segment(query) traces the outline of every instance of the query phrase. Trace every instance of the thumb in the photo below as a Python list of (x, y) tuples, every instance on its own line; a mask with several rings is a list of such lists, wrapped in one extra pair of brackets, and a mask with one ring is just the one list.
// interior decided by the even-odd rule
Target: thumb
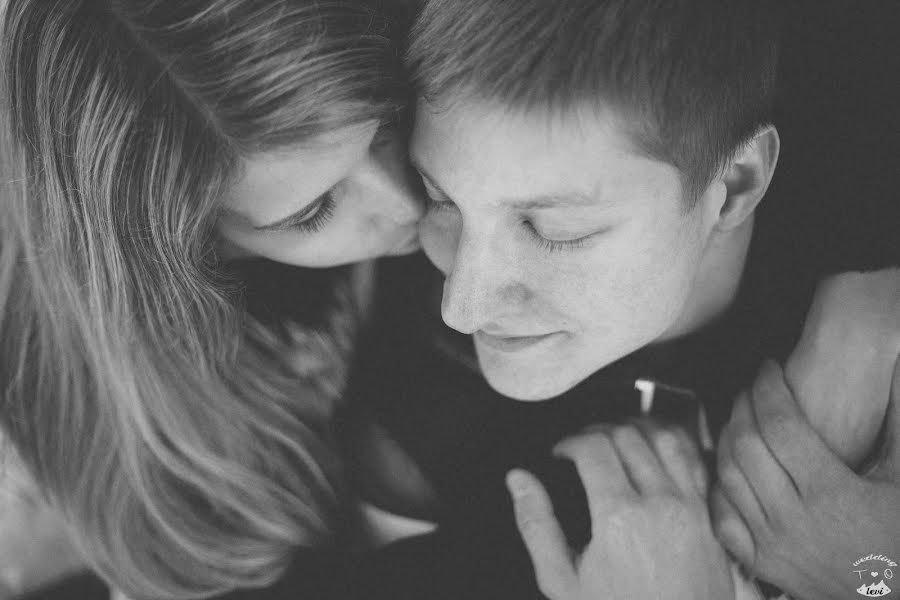
[(507, 476), (507, 484), (513, 500), (516, 523), (533, 564), (538, 584), (542, 592), (550, 598), (566, 597), (576, 579), (576, 575), (568, 545), (563, 532), (554, 514), (551, 499), (542, 484), (532, 474), (515, 468)]

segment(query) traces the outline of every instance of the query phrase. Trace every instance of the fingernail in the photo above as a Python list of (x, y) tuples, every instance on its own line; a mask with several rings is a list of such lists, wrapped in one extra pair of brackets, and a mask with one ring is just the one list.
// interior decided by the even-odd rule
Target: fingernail
[(768, 359), (764, 361), (761, 370), (761, 375), (765, 380), (774, 379), (778, 377), (781, 369), (778, 363), (772, 359)]
[(530, 482), (527, 474), (520, 470), (514, 469), (506, 475), (506, 484), (511, 494), (515, 497), (520, 497), (526, 493), (530, 485)]
[(752, 565), (755, 545), (751, 535), (743, 523), (732, 517), (726, 517), (721, 523), (718, 528), (718, 536), (723, 546), (731, 552), (737, 560), (745, 564)]

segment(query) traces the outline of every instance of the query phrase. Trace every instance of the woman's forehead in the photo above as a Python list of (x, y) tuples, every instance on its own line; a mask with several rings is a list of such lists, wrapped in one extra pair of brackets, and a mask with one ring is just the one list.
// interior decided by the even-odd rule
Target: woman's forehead
[(292, 148), (270, 153), (257, 153), (243, 159), (240, 176), (233, 185), (224, 206), (228, 211), (253, 223), (260, 224), (277, 221), (299, 210), (326, 192), (346, 177), (366, 154), (377, 129), (377, 122), (370, 121), (363, 124), (349, 126), (327, 132)]

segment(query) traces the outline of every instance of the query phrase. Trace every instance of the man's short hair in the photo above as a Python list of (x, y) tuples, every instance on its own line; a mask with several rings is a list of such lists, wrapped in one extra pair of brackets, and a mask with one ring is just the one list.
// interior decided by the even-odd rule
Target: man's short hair
[(412, 32), (407, 62), (418, 94), (433, 104), (448, 106), (461, 99), (493, 100), (521, 109), (548, 108), (565, 111), (587, 102), (613, 108), (631, 124), (630, 135), (645, 154), (673, 165), (681, 171), (688, 196), (696, 198), (728, 162), (736, 150), (771, 120), (778, 56), (778, 0), (427, 0)]

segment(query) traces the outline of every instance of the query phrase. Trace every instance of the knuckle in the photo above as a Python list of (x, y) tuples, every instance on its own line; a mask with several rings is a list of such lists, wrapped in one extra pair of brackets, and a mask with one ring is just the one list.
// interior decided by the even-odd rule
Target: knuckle
[[(785, 536), (790, 536), (801, 524), (805, 523), (804, 515), (798, 510), (799, 506), (793, 500), (785, 498), (779, 498), (778, 501), (765, 503), (762, 505), (767, 517), (766, 522), (766, 527), (769, 534), (776, 537)], [(816, 514), (829, 514), (830, 511), (823, 511)]]
[(672, 496), (657, 496), (648, 507), (652, 514), (657, 515), (660, 523), (664, 523), (667, 530), (673, 535), (680, 539), (687, 536), (691, 531), (695, 531), (698, 525), (706, 520), (706, 510), (700, 510), (700, 506), (684, 502)]
[(779, 544), (789, 529), (790, 523), (780, 515), (769, 512), (765, 523), (756, 525), (753, 529), (754, 534), (760, 543), (768, 547), (772, 547)]
[(592, 466), (602, 465), (610, 456), (616, 456), (616, 451), (612, 441), (607, 433), (594, 433), (589, 438), (585, 438), (579, 446), (577, 453), (581, 457)]
[(739, 483), (743, 480), (743, 475), (739, 469), (732, 463), (728, 463), (720, 465), (718, 474), (720, 487), (726, 498), (732, 500), (742, 489)]
[(782, 415), (775, 415), (770, 413), (761, 418), (759, 423), (761, 435), (771, 444), (781, 447), (785, 445), (796, 436), (793, 431), (793, 423)]
[(673, 426), (668, 429), (680, 444), (688, 448), (692, 448), (696, 449), (698, 446), (696, 441), (691, 436), (684, 427), (678, 426)]
[(542, 541), (544, 534), (544, 521), (538, 517), (532, 516), (528, 516), (520, 519), (519, 527), (522, 537), (528, 542), (537, 542)]
[(533, 491), (526, 491), (515, 499), (517, 509), (523, 520), (532, 520), (541, 518), (544, 512), (543, 504), (540, 497)]
[(727, 439), (721, 439), (716, 451), (716, 457), (717, 469), (721, 471), (728, 467), (733, 466), (734, 462), (732, 450), (734, 439), (732, 436)]
[(612, 432), (612, 438), (616, 445), (625, 446), (632, 446), (640, 442), (642, 436), (636, 426), (632, 425), (623, 425), (615, 428)]
[(734, 514), (734, 508), (725, 491), (722, 487), (720, 482), (713, 485), (713, 490), (710, 495), (710, 513), (715, 523), (720, 525), (730, 515)]
[(796, 551), (794, 547), (785, 536), (777, 534), (771, 534), (761, 538), (762, 542), (758, 544), (757, 555), (757, 560), (762, 565), (773, 565), (782, 564), (786, 561), (794, 560), (796, 556)]
[(641, 510), (638, 502), (630, 502), (628, 503), (619, 503), (610, 510), (608, 517), (605, 521), (605, 527), (612, 531), (631, 531), (631, 525), (636, 519), (640, 517)]
[(666, 455), (685, 454), (685, 448), (677, 430), (667, 428), (658, 430), (653, 433), (653, 443), (660, 454)]
[(737, 432), (732, 440), (732, 449), (735, 458), (738, 463), (744, 463), (753, 461), (758, 454), (762, 441), (756, 433), (746, 429)]

